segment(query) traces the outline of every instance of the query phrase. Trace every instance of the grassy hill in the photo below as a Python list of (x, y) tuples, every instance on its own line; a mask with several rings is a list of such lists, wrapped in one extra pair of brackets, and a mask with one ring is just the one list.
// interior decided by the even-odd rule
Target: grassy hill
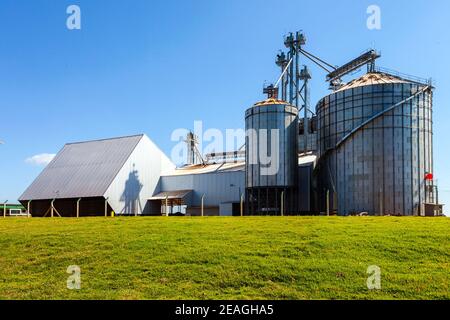
[[(435, 218), (355, 217), (351, 218), (321, 217), (166, 218), (132, 218), (32, 219), (0, 219), (0, 299), (355, 299), (450, 299), (450, 218)], [(66, 270), (69, 265), (77, 265), (81, 267), (82, 290), (67, 290), (66, 285), (67, 275)], [(367, 290), (367, 267), (374, 264), (381, 268), (381, 290)]]

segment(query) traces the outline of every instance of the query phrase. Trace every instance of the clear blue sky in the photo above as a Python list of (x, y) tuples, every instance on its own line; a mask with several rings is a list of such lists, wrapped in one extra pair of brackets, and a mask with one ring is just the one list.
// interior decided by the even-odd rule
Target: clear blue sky
[[(449, 61), (450, 43), (450, 0), (386, 1), (375, 0), (313, 1), (290, 0), (280, 1), (232, 0), (162, 1), (140, 0), (70, 0), (1, 0), (0, 5), (0, 139), (7, 143), (0, 145), (0, 202), (7, 199), (14, 201), (43, 168), (24, 161), (35, 154), (55, 153), (67, 142), (134, 134), (145, 133), (169, 155), (174, 144), (169, 138), (175, 128), (192, 128), (194, 120), (203, 120), (205, 128), (243, 128), (243, 114), (246, 108), (263, 97), (261, 91), (264, 80), (274, 81), (279, 74), (274, 62), (275, 53), (282, 48), (282, 36), (289, 31), (304, 30), (308, 39), (307, 48), (337, 66), (358, 55), (364, 50), (375, 45), (384, 54), (378, 65), (423, 77), (433, 77), (437, 83), (434, 108), (435, 174), (439, 180), (442, 200), (450, 205), (450, 168), (448, 159), (450, 147), (449, 105), (450, 97)], [(366, 29), (366, 8), (372, 4), (380, 5), (382, 12), (382, 30), (374, 31)], [(327, 91), (323, 71), (312, 67), (313, 76), (311, 101), (314, 105)], [(66, 8), (72, 4), (80, 5), (82, 13), (82, 30), (71, 31), (66, 28)]]

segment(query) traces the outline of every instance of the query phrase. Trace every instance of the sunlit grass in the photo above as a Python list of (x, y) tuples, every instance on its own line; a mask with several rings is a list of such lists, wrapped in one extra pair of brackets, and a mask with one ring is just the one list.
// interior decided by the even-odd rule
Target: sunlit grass
[[(0, 299), (355, 299), (449, 299), (450, 265), (450, 218), (434, 218), (356, 217), (350, 218), (328, 217), (292, 217), (166, 218), (127, 218), (33, 219), (0, 219)], [(81, 266), (82, 289), (77, 291), (66, 289), (67, 269), (69, 265)], [(371, 264), (381, 267), (381, 290), (368, 290), (366, 284), (366, 270)]]

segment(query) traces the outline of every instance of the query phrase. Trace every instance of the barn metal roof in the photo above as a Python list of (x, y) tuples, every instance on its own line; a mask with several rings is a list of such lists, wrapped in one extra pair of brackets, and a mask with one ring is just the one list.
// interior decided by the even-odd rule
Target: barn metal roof
[(173, 191), (165, 191), (158, 194), (148, 199), (151, 200), (155, 200), (174, 199), (183, 199), (189, 195), (194, 191), (192, 190), (177, 190)]
[[(241, 171), (245, 171), (245, 161), (241, 161), (231, 162), (206, 164), (204, 165), (202, 164), (188, 165), (174, 170), (165, 176), (173, 176), (192, 175), (214, 173), (221, 173)], [(299, 160), (298, 164), (303, 165), (316, 162), (317, 156), (310, 154), (305, 155), (299, 156)]]
[(315, 163), (317, 160), (317, 155), (312, 154), (309, 154), (305, 155), (299, 156), (298, 160), (298, 164), (299, 166), (311, 164), (315, 164)]
[(144, 135), (140, 135), (66, 144), (62, 149), (22, 195), (19, 201), (50, 199), (92, 197), (103, 196), (113, 181)]

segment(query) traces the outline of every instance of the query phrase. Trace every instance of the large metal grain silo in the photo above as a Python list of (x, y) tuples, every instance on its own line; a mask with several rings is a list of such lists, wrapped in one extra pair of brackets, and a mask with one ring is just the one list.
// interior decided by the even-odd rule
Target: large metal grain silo
[(424, 204), (436, 202), (435, 188), (432, 181), (433, 165), (432, 150), (433, 146), (432, 121), (432, 84), (423, 84), (384, 73), (373, 72), (351, 82), (321, 100), (317, 106), (319, 134), (319, 192), (323, 211), (328, 200), (334, 210), (341, 215), (346, 215), (364, 212), (374, 215), (382, 214), (403, 215), (416, 215), (423, 214)]
[(297, 147), (298, 129), (298, 109), (286, 102), (274, 99), (269, 99), (258, 103), (247, 110), (245, 118), (246, 128), (246, 193), (247, 215), (270, 215), (295, 214), (297, 209), (296, 197), (298, 157)]

